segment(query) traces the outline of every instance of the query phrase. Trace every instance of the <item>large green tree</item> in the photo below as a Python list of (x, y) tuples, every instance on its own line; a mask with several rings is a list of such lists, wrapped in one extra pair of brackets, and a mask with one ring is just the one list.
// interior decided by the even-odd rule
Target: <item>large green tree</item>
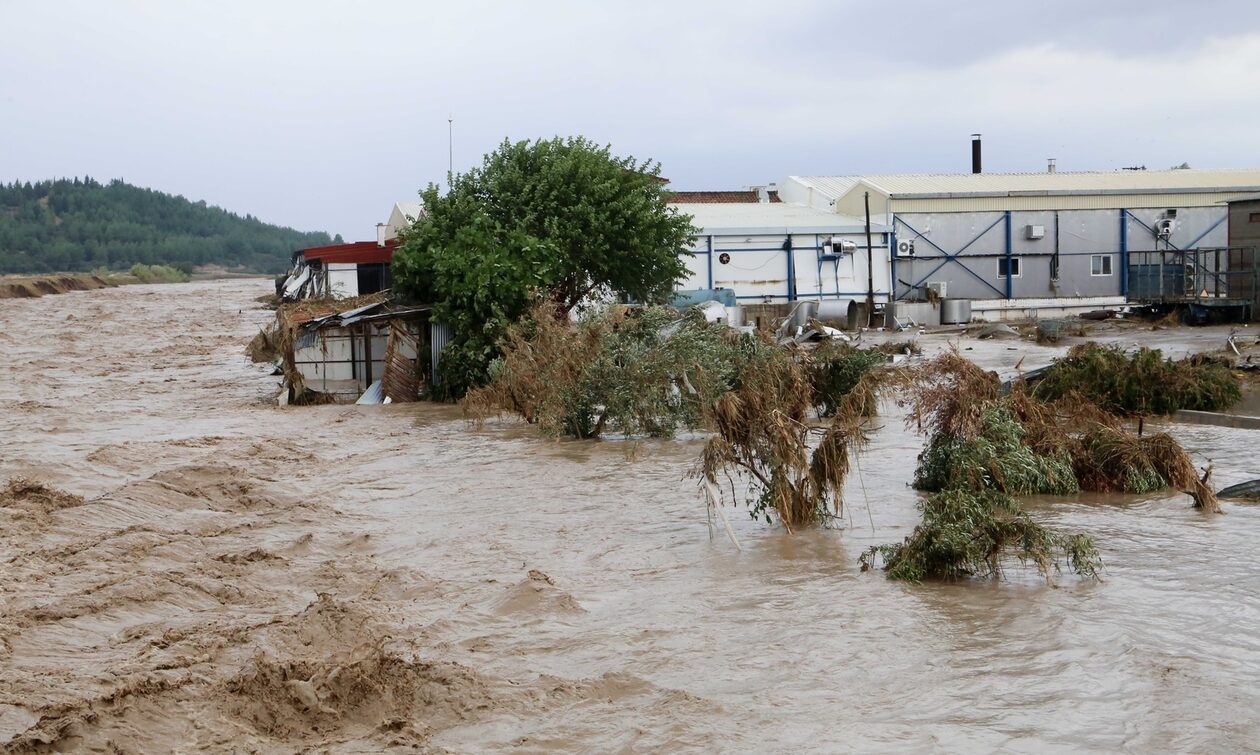
[(498, 355), (498, 341), (506, 326), (525, 314), (535, 298), (548, 298), (565, 314), (588, 301), (617, 298), (649, 303), (664, 301), (687, 272), (680, 256), (688, 253), (690, 239), (696, 232), (689, 219), (670, 208), (657, 163), (615, 156), (606, 148), (580, 137), (503, 143), (476, 169), (451, 177), (449, 191), (443, 195), (432, 183), (421, 194), (427, 214), (404, 232), (393, 262), (393, 285), (402, 296), (435, 304), (435, 317), (451, 325), (454, 337), (442, 355), (443, 394), (454, 397), (486, 380), (488, 364)]

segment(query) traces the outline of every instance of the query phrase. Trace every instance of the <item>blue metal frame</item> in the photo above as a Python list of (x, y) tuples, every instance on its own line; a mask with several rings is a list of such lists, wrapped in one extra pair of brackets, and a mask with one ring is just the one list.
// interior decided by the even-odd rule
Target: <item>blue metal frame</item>
[(1127, 218), (1129, 215), (1128, 209), (1121, 209), (1119, 214), (1120, 226), (1120, 247), (1119, 251), (1120, 261), (1120, 294), (1127, 298), (1129, 290), (1129, 271), (1128, 252), (1127, 229)]
[(939, 270), (952, 261), (999, 296), (1010, 297), (969, 268), (958, 259), (964, 251), (1005, 219), (1009, 222), (1009, 217), (1000, 216), (991, 224), (955, 252), (951, 254), (902, 219), (894, 215), (894, 230), (898, 221), (919, 238), (925, 241), (944, 255), (944, 260), (920, 279), (910, 286), (912, 291), (918, 288)]
[(1005, 256), (1007, 263), (1007, 271), (1005, 287), (1006, 291), (1006, 299), (1012, 299), (1013, 283), (1013, 275), (1011, 266), (1013, 245), (1012, 232), (1012, 214), (1009, 210), (1004, 213), (1005, 223)]
[(707, 288), (711, 290), (713, 287), (713, 235), (709, 234), (707, 237), (707, 266), (708, 272), (707, 277), (708, 283)]

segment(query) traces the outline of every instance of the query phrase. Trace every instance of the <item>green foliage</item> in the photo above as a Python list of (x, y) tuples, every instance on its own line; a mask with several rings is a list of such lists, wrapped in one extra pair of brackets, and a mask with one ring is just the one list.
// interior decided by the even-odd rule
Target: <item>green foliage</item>
[(1083, 534), (1064, 535), (1053, 532), (1038, 524), (1009, 496), (994, 490), (975, 491), (951, 489), (937, 493), (919, 504), (923, 520), (903, 543), (870, 547), (860, 558), (863, 571), (874, 568), (881, 560), (889, 578), (913, 582), (929, 579), (955, 579), (972, 576), (1000, 577), (1003, 557), (1014, 556), (1024, 564), (1031, 562), (1048, 580), (1052, 569), (1057, 571), (1063, 561), (1078, 575), (1096, 578), (1103, 564), (1091, 537)]
[[(811, 355), (809, 372), (814, 404), (822, 418), (834, 416), (844, 396), (854, 390), (863, 376), (871, 370), (887, 363), (887, 356), (879, 351), (860, 350), (844, 344), (834, 344), (828, 343), (816, 349)], [(873, 416), (874, 402), (869, 407)]]
[(679, 320), (674, 310), (660, 307), (631, 311), (619, 306), (585, 317), (577, 326), (548, 302), (508, 329), (503, 345), (503, 355), (491, 364), (489, 384), (468, 393), (463, 405), (479, 417), (498, 412), (516, 413), (548, 435), (593, 438), (609, 433), (636, 436), (670, 437), (681, 429), (695, 429), (704, 422), (703, 407), (732, 386), (740, 349), (739, 336), (724, 326), (709, 323), (696, 311)]
[(0, 185), (0, 273), (43, 273), (99, 269), (124, 270), (134, 265), (168, 265), (190, 271), (195, 266), (211, 264), (256, 272), (277, 273), (287, 269), (293, 250), (331, 243), (327, 233), (304, 233), (263, 223), (250, 215), (242, 217), (217, 207), (114, 180), (106, 184), (76, 178), (32, 183)]
[(1046, 372), (1033, 389), (1034, 396), (1048, 401), (1074, 395), (1082, 397), (1113, 413), (1133, 415), (1168, 415), (1180, 409), (1212, 411), (1227, 408), (1241, 399), (1239, 380), (1226, 365), (1206, 357), (1196, 356), (1178, 361), (1164, 358), (1160, 350), (1141, 347), (1130, 356), (1120, 347), (1090, 343), (1075, 346)]
[(489, 379), (488, 365), (497, 355), (497, 343), (509, 325), (524, 315), (538, 295), (567, 313), (590, 297), (618, 297), (645, 303), (664, 302), (686, 270), (679, 256), (687, 253), (694, 227), (667, 206), (667, 195), (658, 179), (658, 165), (612, 155), (609, 150), (581, 138), (504, 142), (477, 169), (452, 177), (449, 191), (443, 196), (433, 184), (421, 193), (427, 214), (403, 233), (392, 270), (395, 290), (411, 299), (435, 304), (434, 316), (452, 327), (453, 339), (442, 354), (442, 392), (456, 397)]
[(1079, 491), (1079, 486), (1068, 454), (1062, 449), (1044, 455), (1024, 444), (1025, 429), (1010, 409), (1000, 404), (994, 404), (984, 411), (979, 434), (969, 437), (957, 437), (939, 433), (933, 436), (921, 456), (914, 483), (915, 488), (931, 491), (958, 489), (977, 491), (991, 489), (1018, 496), (1041, 493), (1050, 494), (1069, 494)]
[(185, 282), (189, 280), (189, 273), (171, 266), (163, 265), (146, 265), (137, 263), (128, 270), (129, 274), (136, 278), (143, 283), (170, 283)]

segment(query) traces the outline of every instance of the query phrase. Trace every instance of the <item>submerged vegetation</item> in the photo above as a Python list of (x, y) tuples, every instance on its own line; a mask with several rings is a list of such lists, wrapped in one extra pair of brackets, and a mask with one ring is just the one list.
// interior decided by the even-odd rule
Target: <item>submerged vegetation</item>
[(976, 491), (991, 489), (1018, 496), (1036, 494), (1070, 494), (1080, 490), (1069, 456), (1063, 448), (1043, 454), (1024, 443), (1025, 429), (1009, 407), (996, 403), (983, 413), (978, 433), (970, 437), (957, 437), (938, 433), (932, 437), (920, 460), (914, 483), (915, 488), (930, 491), (961, 489)]
[(723, 326), (708, 323), (695, 311), (679, 320), (676, 311), (661, 306), (633, 311), (618, 306), (574, 323), (551, 302), (537, 304), (531, 314), (510, 327), (501, 345), (503, 356), (490, 364), (490, 383), (467, 394), (462, 405), (479, 418), (496, 413), (514, 413), (547, 435), (595, 438), (607, 433), (669, 437), (681, 430), (699, 428), (704, 422), (705, 407), (732, 386), (743, 348), (740, 335)]
[[(848, 395), (862, 383), (862, 378), (872, 370), (887, 363), (887, 355), (881, 350), (860, 350), (847, 344), (829, 342), (820, 346), (810, 354), (809, 374), (814, 404), (822, 418), (834, 416)], [(875, 402), (872, 394), (862, 410), (868, 412), (862, 416), (873, 416), (875, 412)]]
[(1142, 347), (1129, 356), (1121, 347), (1089, 343), (1075, 346), (1043, 375), (1032, 391), (1036, 397), (1047, 401), (1075, 396), (1088, 400), (1108, 412), (1125, 415), (1169, 415), (1180, 409), (1214, 411), (1227, 408), (1242, 399), (1239, 380), (1225, 363), (1200, 354), (1178, 361), (1163, 357), (1161, 350)]
[[(1089, 535), (1060, 533), (1040, 524), (1020, 507), (1018, 496), (1086, 491), (1144, 493), (1172, 487), (1190, 494), (1200, 509), (1220, 510), (1205, 475), (1200, 479), (1187, 452), (1166, 433), (1141, 436), (1129, 431), (1115, 403), (1098, 404), (1077, 392), (1048, 398), (1019, 381), (1005, 393), (998, 377), (952, 351), (909, 369), (886, 369), (887, 354), (829, 342), (812, 350), (778, 344), (766, 334), (743, 334), (707, 321), (695, 310), (681, 316), (670, 308), (614, 308), (574, 323), (549, 300), (507, 330), (486, 386), (468, 393), (463, 406), (478, 417), (511, 412), (553, 437), (594, 438), (609, 435), (669, 437), (685, 429), (711, 431), (694, 474), (744, 500), (754, 518), (783, 524), (789, 531), (830, 521), (842, 512), (842, 491), (856, 455), (867, 442), (866, 424), (876, 413), (880, 387), (895, 386), (907, 417), (928, 439), (914, 476), (914, 487), (932, 493), (920, 502), (922, 521), (903, 542), (872, 547), (860, 557), (864, 571), (881, 564), (890, 578), (914, 581), (971, 576), (999, 577), (1006, 557), (1033, 565), (1047, 579), (1064, 567), (1084, 577), (1098, 577), (1103, 562)], [(1109, 352), (1094, 364), (1097, 385), (1123, 385), (1103, 368), (1128, 369)], [(1198, 360), (1163, 367), (1216, 380), (1212, 363)], [(1129, 404), (1143, 409), (1164, 404), (1148, 401)]]
[(907, 419), (929, 438), (915, 474), (915, 487), (936, 493), (919, 504), (924, 520), (903, 543), (872, 547), (861, 557), (864, 569), (881, 562), (890, 578), (911, 580), (999, 574), (1003, 554), (1034, 564), (1047, 579), (1064, 559), (1073, 571), (1087, 577), (1096, 576), (1102, 564), (1090, 537), (1055, 533), (1034, 522), (1011, 496), (1072, 493), (1078, 491), (1145, 493), (1172, 487), (1191, 495), (1197, 508), (1220, 511), (1209, 484), (1210, 468), (1200, 478), (1187, 452), (1166, 432), (1142, 437), (1126, 429), (1121, 414), (1161, 412), (1229, 399), (1232, 375), (1207, 360), (1195, 359), (1177, 363), (1162, 359), (1158, 351), (1143, 350), (1131, 360), (1118, 349), (1091, 345), (1075, 348), (1050, 371), (1050, 382), (1031, 391), (1020, 381), (1004, 396), (996, 375), (984, 371), (954, 352), (937, 357), (905, 377)]
[(1012, 556), (1025, 564), (1032, 563), (1046, 578), (1065, 561), (1074, 573), (1095, 579), (1103, 565), (1091, 538), (1082, 534), (1066, 535), (1054, 532), (1037, 523), (1008, 495), (993, 490), (977, 491), (950, 489), (935, 494), (918, 504), (923, 520), (903, 543), (872, 546), (860, 557), (862, 571), (870, 570), (881, 560), (889, 578), (914, 582), (930, 579), (955, 579), (970, 576), (1000, 577), (1003, 557)]
[(840, 512), (842, 489), (850, 468), (852, 455), (866, 443), (867, 437), (862, 426), (866, 418), (874, 414), (876, 387), (880, 378), (877, 372), (866, 370), (845, 394), (830, 393), (832, 421), (825, 425), (813, 422), (808, 413), (817, 390), (810, 381), (813, 363), (808, 355), (759, 340), (740, 370), (736, 388), (720, 397), (711, 408), (716, 433), (705, 445), (699, 470), (705, 479), (716, 483), (720, 474), (733, 484), (737, 477), (748, 481), (751, 516), (770, 520), (772, 511), (788, 529), (821, 522)]
[[(876, 411), (877, 366), (887, 361), (885, 355), (844, 347), (823, 347), (813, 353), (778, 345), (763, 335), (741, 334), (725, 326), (707, 322), (697, 310), (680, 315), (664, 306), (631, 310), (619, 306), (574, 323), (549, 301), (509, 328), (500, 346), (503, 356), (490, 365), (490, 383), (467, 394), (462, 405), (477, 418), (509, 412), (538, 427), (545, 435), (594, 438), (606, 435), (669, 437), (682, 430), (708, 429), (715, 433), (706, 445), (697, 473), (712, 482), (747, 482), (749, 511), (755, 518), (777, 519), (789, 529), (819, 522), (839, 510), (841, 489), (848, 472), (851, 451), (866, 441), (860, 425)], [(833, 419), (821, 424), (813, 411)]]

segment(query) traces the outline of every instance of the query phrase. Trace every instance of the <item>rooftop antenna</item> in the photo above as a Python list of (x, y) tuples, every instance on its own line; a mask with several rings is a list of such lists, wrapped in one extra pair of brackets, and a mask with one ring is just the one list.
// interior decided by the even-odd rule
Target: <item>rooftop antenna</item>
[(449, 183), (453, 174), (453, 113), (448, 113), (448, 183)]

